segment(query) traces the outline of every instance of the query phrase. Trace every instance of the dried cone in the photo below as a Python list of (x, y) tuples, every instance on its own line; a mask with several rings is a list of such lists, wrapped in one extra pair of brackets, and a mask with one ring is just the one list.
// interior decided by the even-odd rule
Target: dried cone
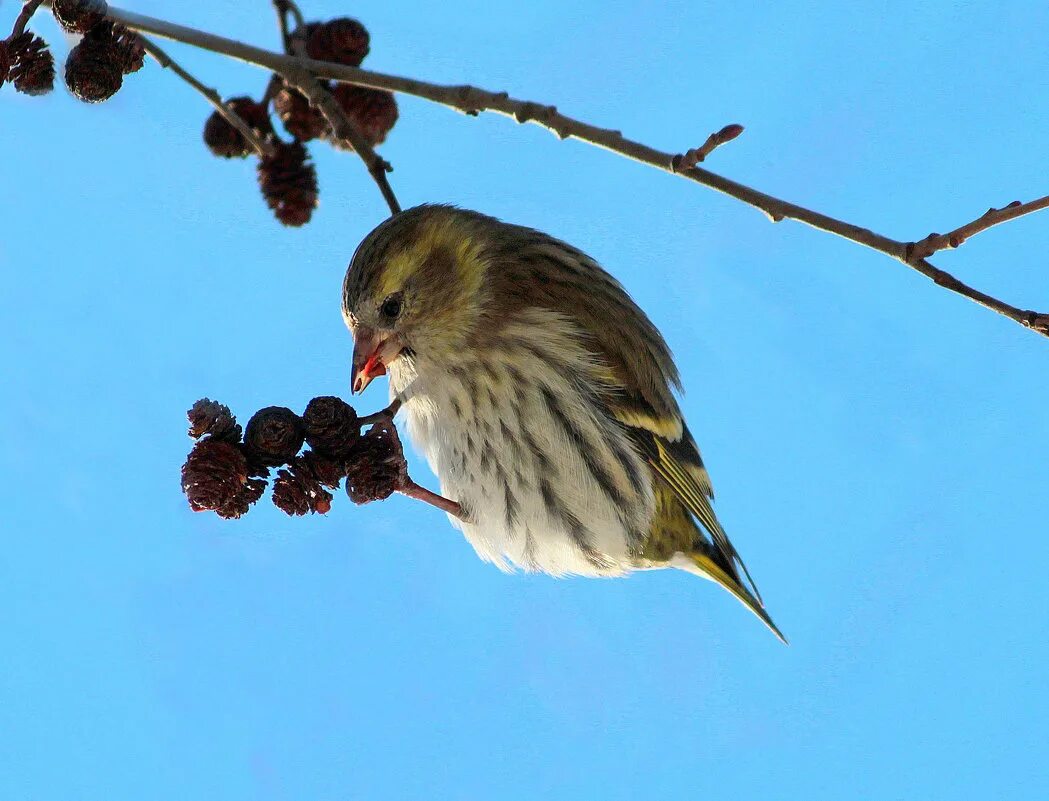
[(246, 426), (244, 436), (244, 445), (249, 460), (270, 467), (288, 463), (296, 456), (304, 441), (304, 426), (301, 418), (287, 407), (266, 407), (255, 413)]
[(123, 26), (115, 25), (114, 32), (120, 53), (121, 67), (124, 74), (131, 74), (141, 69), (144, 63), (145, 51), (142, 41), (138, 34)]
[(115, 94), (121, 87), (123, 78), (123, 55), (110, 23), (103, 22), (94, 26), (70, 52), (65, 66), (65, 80), (68, 88), (79, 100), (92, 103), (103, 102)]
[[(241, 133), (216, 111), (209, 116), (205, 125), (203, 135), (205, 143), (214, 155), (226, 158), (245, 158), (252, 152), (252, 148)], [(261, 135), (272, 132), (272, 127), (266, 107), (249, 97), (241, 96), (225, 101), (225, 105), (242, 119), (253, 129)]]
[[(366, 28), (357, 20), (350, 18), (339, 18), (322, 23), (314, 22), (305, 25), (306, 52), (310, 58), (358, 67), (369, 52), (370, 37)], [(296, 31), (293, 35), (298, 35), (301, 31)]]
[(265, 482), (259, 479), (249, 479), (246, 459), (240, 449), (230, 442), (209, 438), (197, 442), (183, 466), (181, 478), (182, 488), (194, 511), (211, 510), (226, 518), (236, 518), (247, 512), (249, 506), (259, 499), (265, 487)]
[[(398, 110), (394, 95), (388, 91), (378, 90), (346, 84), (338, 84), (333, 91), (334, 96), (348, 116), (357, 126), (372, 146), (382, 143), (398, 119)], [(334, 145), (349, 150), (349, 142), (333, 141)]]
[(355, 445), (346, 464), (346, 493), (355, 504), (363, 504), (387, 498), (402, 485), (406, 478), (406, 465), (396, 432), (390, 424), (375, 425)]
[(105, 0), (53, 0), (51, 5), (54, 16), (60, 25), (66, 32), (74, 34), (81, 33), (86, 33), (97, 24), (104, 20), (108, 9)]
[(213, 439), (221, 439), (233, 443), (239, 443), (241, 439), (241, 428), (227, 405), (205, 398), (195, 402), (187, 412), (187, 417), (189, 421), (189, 435), (198, 439), (209, 434)]
[(315, 451), (337, 460), (344, 460), (349, 456), (359, 436), (359, 424), (355, 410), (341, 399), (332, 395), (313, 398), (309, 403), (303, 415), (306, 431), (305, 440)]
[(0, 39), (0, 87), (6, 81), (11, 64), (11, 60), (10, 55), (6, 41)]
[(31, 32), (27, 31), (7, 42), (10, 60), (8, 79), (13, 83), (16, 90), (29, 95), (40, 95), (49, 92), (53, 89), (55, 71), (53, 57), (45, 41)]
[(278, 220), (287, 226), (300, 226), (308, 222), (318, 201), (318, 191), (315, 167), (307, 161), (308, 154), (302, 143), (296, 141), (290, 144), (278, 143), (272, 156), (265, 156), (260, 159), (257, 172), (260, 187), (267, 204), (274, 212)]
[(273, 99), (273, 107), (288, 132), (299, 140), (306, 141), (320, 137), (328, 128), (327, 121), (319, 111), (311, 106), (307, 98), (293, 88), (285, 85), (276, 94)]
[(341, 465), (309, 451), (300, 456), (295, 457), (290, 463), (288, 468), (279, 471), (273, 485), (272, 498), (275, 505), (289, 515), (304, 515), (311, 512), (324, 514), (331, 510), (332, 495), (324, 487), (337, 488), (342, 477)]

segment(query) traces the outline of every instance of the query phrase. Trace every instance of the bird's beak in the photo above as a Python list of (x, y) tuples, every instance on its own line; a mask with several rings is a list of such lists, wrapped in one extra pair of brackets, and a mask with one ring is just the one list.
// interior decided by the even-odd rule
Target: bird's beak
[(389, 331), (378, 331), (361, 326), (354, 333), (355, 342), (352, 360), (352, 368), (351, 387), (354, 394), (361, 392), (377, 377), (386, 374), (388, 364), (398, 357), (402, 349), (399, 337)]

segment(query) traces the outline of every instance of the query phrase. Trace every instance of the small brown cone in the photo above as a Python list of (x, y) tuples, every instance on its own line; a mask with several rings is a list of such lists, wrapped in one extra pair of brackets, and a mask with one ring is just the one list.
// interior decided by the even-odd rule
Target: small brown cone
[(318, 455), (310, 450), (299, 456), (295, 457), (289, 464), (288, 468), (279, 471), (273, 485), (272, 498), (275, 505), (289, 515), (304, 515), (310, 512), (324, 514), (331, 510), (332, 495), (324, 487), (337, 488), (343, 475), (341, 465)]
[(342, 460), (348, 457), (359, 436), (358, 418), (354, 409), (340, 398), (332, 396), (315, 397), (309, 402), (303, 415), (306, 431), (306, 441), (315, 451), (337, 460)]
[(215, 511), (224, 517), (240, 517), (261, 495), (266, 483), (257, 479), (249, 479), (246, 459), (237, 445), (208, 437), (196, 443), (183, 466), (181, 480), (183, 490), (193, 511)]
[(245, 428), (244, 437), (245, 451), (250, 461), (269, 467), (277, 466), (290, 462), (297, 454), (304, 442), (304, 426), (301, 418), (287, 407), (266, 407), (254, 414)]
[(328, 128), (327, 121), (319, 111), (311, 106), (307, 98), (295, 89), (285, 85), (273, 96), (273, 107), (288, 133), (302, 141), (307, 141), (320, 137)]
[(87, 32), (93, 27), (104, 20), (108, 9), (105, 0), (52, 0), (51, 6), (53, 14), (58, 23), (66, 32), (74, 34)]
[(102, 102), (113, 96), (121, 87), (123, 78), (123, 61), (121, 51), (113, 32), (113, 26), (106, 21), (94, 26), (71, 51), (67, 59), (65, 69), (65, 82), (72, 94), (82, 101), (92, 103)]
[[(347, 115), (361, 131), (369, 143), (374, 146), (382, 143), (398, 119), (398, 109), (393, 93), (341, 83), (336, 85), (332, 93)], [(345, 149), (349, 147), (348, 142), (332, 141), (335, 145)]]
[(209, 434), (213, 439), (221, 439), (235, 444), (241, 442), (241, 428), (228, 406), (209, 399), (203, 398), (194, 403), (192, 407), (187, 411), (187, 417), (189, 421), (189, 436), (198, 439)]
[(359, 21), (351, 18), (339, 18), (328, 21), (308, 23), (305, 31), (307, 55), (313, 59), (355, 66), (359, 66), (369, 52), (370, 38), (368, 31)]
[(355, 504), (363, 504), (386, 498), (403, 485), (407, 477), (406, 464), (396, 431), (390, 423), (374, 425), (355, 445), (346, 463), (346, 493)]
[(44, 40), (29, 31), (26, 31), (8, 42), (8, 49), (11, 64), (8, 73), (8, 79), (13, 83), (16, 90), (29, 95), (40, 95), (50, 92), (53, 88), (55, 72), (53, 56)]
[(144, 63), (145, 51), (142, 41), (137, 33), (123, 26), (118, 25), (113, 27), (119, 50), (122, 70), (125, 75), (136, 72), (141, 69)]
[[(252, 149), (241, 133), (216, 111), (209, 116), (204, 127), (203, 137), (206, 145), (214, 155), (226, 158), (244, 158), (251, 154)], [(249, 97), (241, 96), (225, 101), (226, 106), (240, 117), (261, 136), (273, 131), (266, 107)]]
[(307, 161), (308, 153), (301, 142), (296, 141), (290, 144), (277, 143), (274, 154), (260, 158), (257, 171), (258, 180), (264, 199), (279, 221), (288, 226), (300, 226), (309, 221), (318, 202), (318, 191), (316, 171), (313, 165)]

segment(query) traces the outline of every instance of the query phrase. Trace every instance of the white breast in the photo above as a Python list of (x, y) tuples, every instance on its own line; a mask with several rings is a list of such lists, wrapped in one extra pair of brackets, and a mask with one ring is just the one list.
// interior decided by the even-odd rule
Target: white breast
[(546, 321), (522, 321), (520, 331), (509, 325), (502, 333), (505, 343), (528, 341), (528, 346), (487, 347), (482, 358), (455, 357), (440, 364), (430, 362), (424, 354), (399, 359), (390, 366), (391, 396), (402, 397), (411, 440), (423, 452), (440, 481), (442, 494), (460, 503), (468, 513), (469, 523), (452, 518), (481, 557), (508, 571), (515, 567), (557, 575), (572, 574), (595, 576), (617, 575), (634, 568), (651, 519), (653, 505), (650, 474), (618, 424), (608, 419), (586, 386), (577, 383), (589, 356), (573, 344), (541, 332), (557, 330)]

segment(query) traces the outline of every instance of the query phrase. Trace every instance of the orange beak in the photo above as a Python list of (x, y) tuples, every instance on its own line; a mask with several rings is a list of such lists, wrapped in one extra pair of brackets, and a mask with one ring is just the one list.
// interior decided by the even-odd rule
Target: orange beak
[(390, 332), (380, 332), (361, 326), (354, 333), (355, 343), (352, 360), (352, 370), (351, 387), (354, 394), (361, 392), (370, 384), (373, 379), (386, 374), (388, 364), (400, 354), (402, 348), (397, 337)]

